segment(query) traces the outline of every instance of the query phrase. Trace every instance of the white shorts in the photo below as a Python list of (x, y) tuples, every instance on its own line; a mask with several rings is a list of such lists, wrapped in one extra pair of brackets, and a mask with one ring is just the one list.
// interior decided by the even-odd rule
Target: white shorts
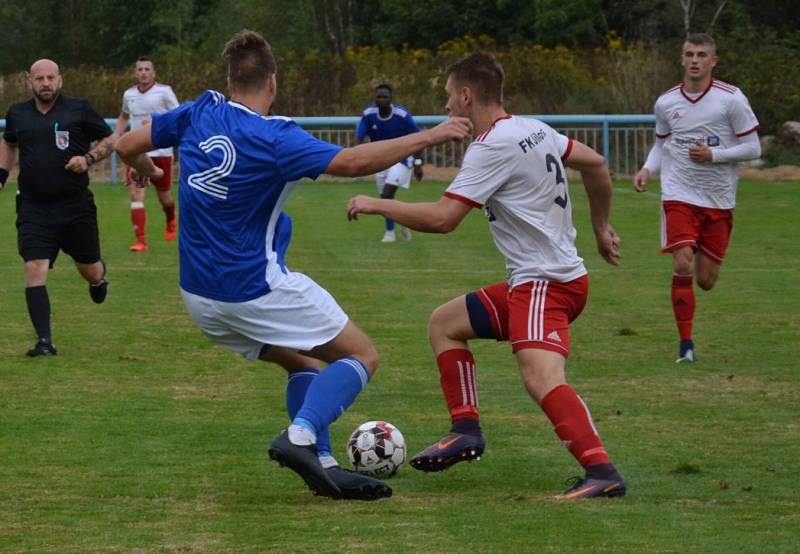
[(376, 174), (376, 182), (378, 193), (381, 194), (385, 185), (391, 185), (406, 189), (410, 188), (412, 170), (404, 162), (400, 162), (385, 170)]
[(214, 342), (251, 360), (257, 360), (265, 344), (306, 351), (330, 341), (342, 331), (348, 322), (348, 317), (329, 293), (310, 278), (301, 273), (289, 272), (277, 287), (264, 296), (243, 303), (232, 303), (213, 300), (181, 290), (183, 299), (189, 313), (199, 329)]

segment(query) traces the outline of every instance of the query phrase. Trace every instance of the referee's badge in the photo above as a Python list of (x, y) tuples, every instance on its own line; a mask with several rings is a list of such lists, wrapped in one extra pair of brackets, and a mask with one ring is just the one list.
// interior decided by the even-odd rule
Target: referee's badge
[(55, 143), (57, 147), (61, 150), (66, 150), (69, 146), (69, 131), (58, 131), (58, 123), (56, 123), (54, 128), (55, 136)]

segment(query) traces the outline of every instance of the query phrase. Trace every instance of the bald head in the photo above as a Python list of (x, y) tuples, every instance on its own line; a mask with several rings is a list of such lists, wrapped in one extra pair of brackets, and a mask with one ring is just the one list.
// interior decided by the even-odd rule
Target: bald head
[(28, 76), (29, 85), (38, 103), (45, 105), (49, 105), (57, 98), (62, 86), (62, 80), (60, 74), (58, 65), (53, 61), (48, 59), (40, 59), (31, 66)]
[(30, 69), (30, 74), (32, 75), (38, 72), (53, 72), (56, 74), (60, 74), (58, 65), (54, 61), (47, 59), (40, 59), (33, 63)]

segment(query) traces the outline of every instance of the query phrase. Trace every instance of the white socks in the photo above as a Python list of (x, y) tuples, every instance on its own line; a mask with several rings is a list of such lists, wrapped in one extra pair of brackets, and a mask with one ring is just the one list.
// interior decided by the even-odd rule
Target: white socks
[(316, 434), (307, 428), (292, 424), (288, 429), (288, 437), (291, 443), (299, 446), (316, 445)]

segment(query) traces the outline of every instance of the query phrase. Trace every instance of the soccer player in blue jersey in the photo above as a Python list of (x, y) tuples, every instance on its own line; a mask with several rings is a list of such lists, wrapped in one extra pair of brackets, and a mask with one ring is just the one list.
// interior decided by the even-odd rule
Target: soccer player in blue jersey
[[(420, 131), (411, 113), (403, 107), (392, 103), (392, 87), (387, 84), (381, 84), (375, 88), (375, 103), (364, 110), (356, 132), (357, 139), (361, 144), (368, 137), (371, 142), (396, 138)], [(381, 198), (393, 199), (398, 188), (410, 188), (412, 166), (417, 181), (423, 178), (422, 160), (411, 156), (376, 174), (376, 181), (378, 192)], [(395, 242), (395, 221), (385, 217), (386, 230), (381, 242)], [(411, 234), (407, 227), (400, 226), (402, 239), (411, 240)]]
[[(144, 153), (160, 147), (178, 146), (181, 158), (179, 197), (183, 220), (179, 229), (180, 285), (185, 305), (196, 324), (211, 340), (252, 360), (272, 361), (291, 371), (287, 397), (292, 423), (269, 447), (270, 457), (298, 473), (315, 494), (336, 498), (372, 499), (391, 495), (391, 489), (380, 481), (331, 468), (325, 461), (324, 443), (329, 425), (349, 407), (377, 369), (379, 357), (369, 338), (351, 321), (329, 293), (305, 275), (288, 270), (282, 260), (290, 236), (285, 218), (281, 218), (281, 209), (301, 178), (316, 178), (322, 173), (350, 177), (372, 174), (394, 164), (425, 147), (470, 136), (472, 126), (466, 118), (452, 118), (432, 129), (398, 138), (344, 149), (312, 137), (289, 118), (269, 115), (277, 91), (276, 65), (270, 46), (260, 34), (242, 30), (227, 43), (223, 52), (231, 100), (212, 90), (202, 94), (194, 101), (162, 114), (154, 114), (152, 123), (125, 135), (116, 146), (121, 157), (136, 170), (138, 180), (158, 178), (161, 172)], [(318, 359), (329, 365), (317, 375)]]

